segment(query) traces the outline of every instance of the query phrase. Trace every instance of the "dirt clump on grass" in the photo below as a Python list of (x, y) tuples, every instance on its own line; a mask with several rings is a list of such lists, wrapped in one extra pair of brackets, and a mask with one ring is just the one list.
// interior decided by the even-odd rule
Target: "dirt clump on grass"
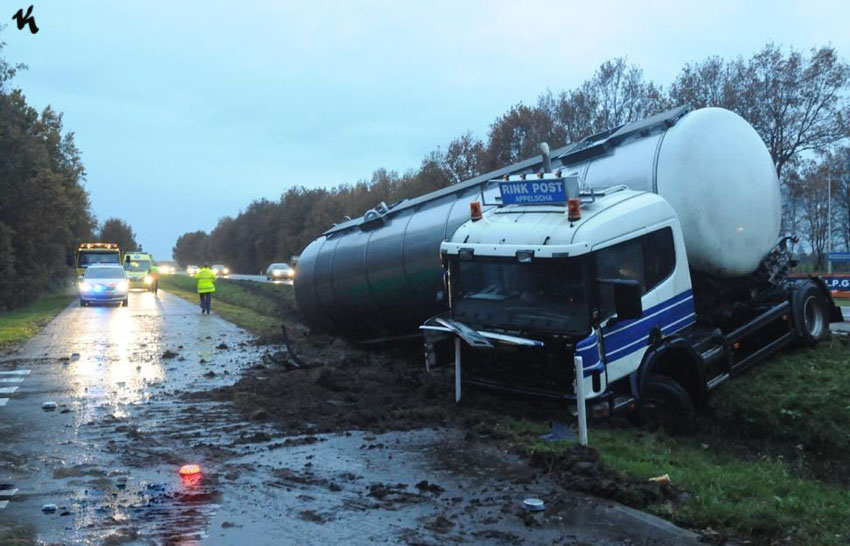
[(558, 484), (567, 489), (579, 491), (606, 498), (634, 507), (683, 502), (689, 498), (688, 493), (669, 484), (661, 484), (628, 479), (610, 469), (603, 464), (597, 451), (589, 446), (574, 445), (557, 452), (531, 452), (528, 457), (532, 465), (550, 474)]

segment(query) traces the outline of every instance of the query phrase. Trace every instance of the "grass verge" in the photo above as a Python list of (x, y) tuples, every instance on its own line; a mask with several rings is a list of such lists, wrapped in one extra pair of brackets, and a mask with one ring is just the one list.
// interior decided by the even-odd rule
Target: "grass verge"
[(25, 341), (33, 336), (65, 308), (75, 297), (72, 291), (52, 294), (42, 296), (32, 303), (24, 307), (14, 310), (0, 313), (0, 349), (8, 349)]
[[(850, 446), (850, 384), (847, 380), (850, 344), (835, 338), (813, 349), (791, 350), (723, 386), (713, 396), (699, 436), (684, 438), (649, 433), (633, 428), (593, 427), (590, 432), (590, 445), (596, 449), (606, 467), (624, 478), (645, 483), (651, 477), (669, 474), (672, 484), (687, 493), (633, 505), (695, 529), (751, 540), (757, 544), (838, 545), (850, 542)], [(538, 438), (549, 428), (527, 421), (503, 418), (504, 426), (510, 430), (516, 444), (533, 458), (547, 457), (545, 465), (556, 474), (575, 444), (568, 442), (546, 443)]]
[[(216, 314), (259, 337), (263, 340), (274, 341), (280, 337), (280, 324), (286, 316), (295, 315), (294, 293), (291, 285), (220, 279), (216, 283), (216, 291), (213, 297), (212, 309)], [(186, 276), (175, 275), (163, 277), (160, 281), (160, 287), (197, 305), (198, 299), (195, 279)]]

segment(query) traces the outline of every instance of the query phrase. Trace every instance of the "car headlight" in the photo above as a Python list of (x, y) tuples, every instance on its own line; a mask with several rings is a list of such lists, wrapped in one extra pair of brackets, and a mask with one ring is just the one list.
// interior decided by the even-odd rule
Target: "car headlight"
[(89, 283), (84, 281), (79, 284), (80, 291), (87, 292), (92, 290), (92, 285)]
[(224, 268), (223, 270), (223, 274), (229, 274), (229, 272), (230, 272), (228, 268)]
[(151, 276), (150, 275), (146, 275), (144, 278), (144, 283), (147, 284), (151, 284), (153, 280)]
[(290, 269), (287, 273), (287, 274), (289, 277), (293, 277), (295, 276), (296, 272), (294, 269)]

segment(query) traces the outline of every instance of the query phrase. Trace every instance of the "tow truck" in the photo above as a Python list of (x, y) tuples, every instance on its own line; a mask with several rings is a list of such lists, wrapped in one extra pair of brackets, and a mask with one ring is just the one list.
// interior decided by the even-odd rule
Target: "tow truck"
[(80, 244), (73, 255), (69, 258), (69, 265), (75, 268), (77, 277), (82, 277), (89, 265), (96, 264), (121, 264), (121, 253), (118, 244), (114, 243), (90, 242)]

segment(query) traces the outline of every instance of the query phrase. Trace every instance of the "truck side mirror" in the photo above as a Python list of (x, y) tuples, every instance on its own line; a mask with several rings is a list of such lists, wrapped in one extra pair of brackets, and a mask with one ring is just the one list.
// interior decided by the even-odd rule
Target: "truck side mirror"
[(635, 280), (625, 280), (614, 285), (614, 291), (615, 307), (617, 315), (620, 320), (635, 319), (642, 317), (642, 299), (641, 288), (639, 282)]
[(618, 320), (624, 320), (640, 318), (642, 315), (642, 293), (640, 284), (637, 280), (625, 279), (598, 279), (599, 284), (609, 284), (614, 285), (614, 305)]

